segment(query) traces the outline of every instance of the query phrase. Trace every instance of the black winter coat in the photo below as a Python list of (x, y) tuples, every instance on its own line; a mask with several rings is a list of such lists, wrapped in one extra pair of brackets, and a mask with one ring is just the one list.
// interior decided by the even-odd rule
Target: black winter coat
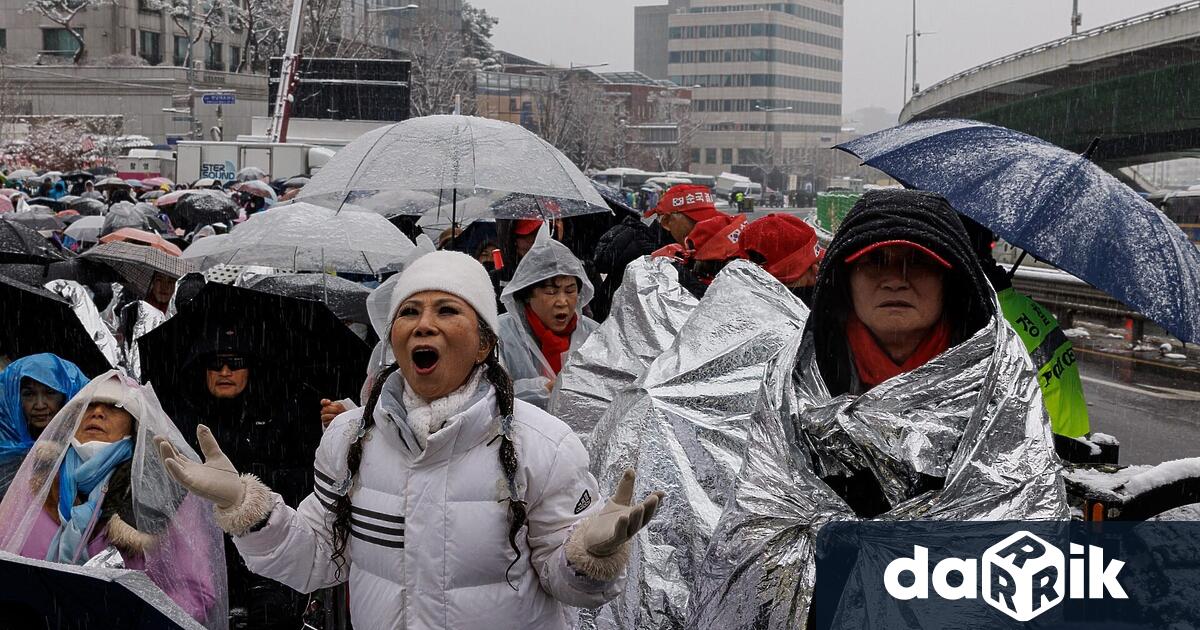
[(614, 226), (604, 233), (597, 244), (593, 258), (593, 267), (597, 273), (606, 274), (604, 281), (597, 285), (595, 295), (591, 303), (593, 318), (599, 322), (607, 318), (611, 305), (612, 298), (621, 282), (626, 266), (635, 259), (649, 254), (672, 241), (668, 233), (657, 225), (647, 226), (635, 217), (626, 217), (622, 222)]

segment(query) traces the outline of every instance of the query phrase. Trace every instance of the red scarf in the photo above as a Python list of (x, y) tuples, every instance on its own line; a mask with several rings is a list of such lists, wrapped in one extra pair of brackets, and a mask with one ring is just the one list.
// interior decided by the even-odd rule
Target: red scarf
[(562, 355), (569, 350), (572, 334), (576, 327), (578, 318), (574, 315), (562, 333), (552, 331), (544, 325), (530, 306), (526, 305), (525, 316), (538, 343), (544, 357), (556, 376), (561, 369)]
[(893, 377), (913, 370), (923, 365), (949, 347), (950, 327), (943, 318), (937, 324), (902, 365), (897, 365), (881, 346), (867, 327), (859, 320), (855, 314), (851, 313), (846, 324), (846, 333), (855, 366), (860, 380), (868, 390)]

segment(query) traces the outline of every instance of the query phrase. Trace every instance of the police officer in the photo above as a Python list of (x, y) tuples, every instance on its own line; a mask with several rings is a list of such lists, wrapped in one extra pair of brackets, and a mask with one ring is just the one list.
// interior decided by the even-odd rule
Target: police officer
[(1072, 344), (1063, 332), (1056, 318), (1044, 307), (1031, 298), (1015, 290), (1007, 274), (996, 262), (990, 253), (994, 235), (987, 229), (965, 216), (961, 216), (982, 265), (997, 293), (1004, 317), (1021, 338), (1036, 367), (1045, 406), (1051, 419), (1052, 431), (1056, 436), (1076, 438), (1088, 435), (1090, 428), (1086, 402)]

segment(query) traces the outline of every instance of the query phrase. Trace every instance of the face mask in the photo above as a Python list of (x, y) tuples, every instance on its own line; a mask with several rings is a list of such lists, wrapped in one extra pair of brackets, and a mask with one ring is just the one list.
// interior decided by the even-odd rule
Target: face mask
[[(99, 453), (114, 443), (99, 441), (98, 440), (85, 443), (80, 443), (76, 438), (72, 437), (70, 443), (80, 457), (82, 461), (86, 462)], [(124, 437), (121, 441), (132, 439), (129, 437)]]

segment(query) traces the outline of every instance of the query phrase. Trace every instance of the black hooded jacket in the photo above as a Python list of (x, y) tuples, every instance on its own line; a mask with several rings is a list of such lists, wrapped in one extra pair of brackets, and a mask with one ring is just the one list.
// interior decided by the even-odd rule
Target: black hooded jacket
[(856, 380), (845, 333), (845, 326), (851, 307), (848, 266), (844, 263), (846, 258), (873, 243), (890, 240), (908, 240), (929, 248), (954, 266), (947, 274), (943, 293), (945, 314), (951, 326), (951, 345), (959, 344), (984, 326), (994, 314), (994, 294), (976, 257), (959, 216), (944, 197), (933, 193), (908, 190), (878, 190), (865, 193), (848, 213), (836, 233), (825, 256), (814, 291), (812, 313), (806, 325), (806, 333), (812, 335), (818, 366), (831, 395), (836, 396), (850, 391)]
[[(819, 370), (831, 396), (855, 392), (858, 381), (845, 331), (847, 317), (852, 307), (846, 258), (874, 243), (892, 240), (907, 240), (929, 248), (954, 266), (946, 275), (943, 292), (944, 314), (951, 326), (950, 346), (960, 343), (986, 325), (995, 312), (993, 292), (975, 255), (960, 219), (947, 200), (937, 194), (906, 190), (867, 191), (849, 212), (836, 233), (825, 256), (815, 287), (811, 314), (806, 324), (805, 335), (811, 337)], [(872, 517), (887, 511), (890, 506), (876, 479), (868, 471), (850, 470), (846, 474), (827, 477), (823, 480), (861, 516)], [(924, 490), (940, 488), (941, 479), (926, 477)]]

